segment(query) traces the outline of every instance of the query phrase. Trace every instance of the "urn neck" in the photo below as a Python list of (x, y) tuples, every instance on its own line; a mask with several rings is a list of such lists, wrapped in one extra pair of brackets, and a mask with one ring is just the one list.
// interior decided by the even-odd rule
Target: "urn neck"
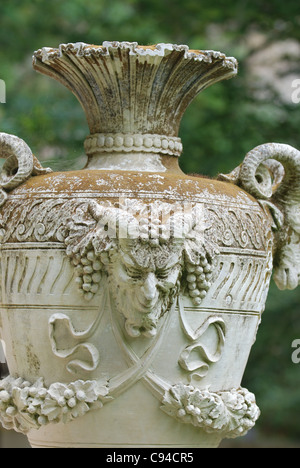
[(106, 166), (105, 160), (111, 155), (113, 166), (120, 156), (125, 154), (128, 161), (124, 161), (122, 166), (134, 164), (134, 168), (140, 166), (140, 161), (144, 160), (144, 167), (159, 166), (159, 161), (168, 158), (177, 159), (181, 151), (181, 144), (178, 136), (181, 119), (190, 102), (203, 90), (216, 82), (233, 77), (237, 72), (237, 61), (231, 57), (226, 57), (223, 53), (215, 51), (190, 50), (186, 45), (158, 44), (151, 46), (141, 46), (136, 43), (122, 42), (104, 42), (102, 46), (81, 43), (61, 44), (58, 49), (44, 48), (34, 52), (33, 65), (36, 70), (52, 77), (70, 89), (78, 99), (84, 109), (91, 135), (87, 139), (85, 145), (89, 159), (88, 167), (98, 166), (99, 161)]
[(181, 138), (155, 134), (121, 133), (109, 133), (107, 134), (99, 133), (87, 136), (84, 145), (88, 160), (86, 167), (88, 169), (125, 170), (131, 170), (145, 172), (152, 172), (179, 171), (178, 158), (182, 151)]

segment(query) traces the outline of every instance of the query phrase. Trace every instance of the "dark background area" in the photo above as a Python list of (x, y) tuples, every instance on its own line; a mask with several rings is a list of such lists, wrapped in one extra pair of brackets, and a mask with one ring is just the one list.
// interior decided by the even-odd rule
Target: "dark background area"
[[(237, 78), (217, 84), (200, 94), (190, 106), (183, 118), (180, 133), (185, 149), (179, 161), (184, 172), (216, 176), (219, 172), (228, 173), (241, 162), (247, 152), (257, 145), (271, 141), (290, 144), (300, 149), (300, 103), (296, 102), (295, 80), (300, 79), (300, 12), (298, 2), (277, 0), (227, 0), (217, 2), (209, 0), (72, 0), (0, 0), (0, 78), (6, 83), (6, 104), (0, 104), (0, 131), (15, 134), (26, 141), (43, 164), (55, 170), (66, 170), (83, 168), (85, 161), (82, 143), (89, 132), (83, 111), (76, 99), (68, 90), (54, 81), (33, 71), (31, 58), (34, 51), (44, 46), (57, 47), (60, 43), (77, 42), (100, 44), (105, 40), (134, 41), (144, 45), (162, 42), (188, 45), (192, 49), (208, 49), (219, 50), (239, 60), (239, 72)], [(300, 288), (294, 291), (278, 291), (273, 281), (260, 328), (247, 365), (242, 385), (255, 393), (262, 414), (254, 429), (245, 438), (222, 442), (223, 448), (246, 447), (257, 448), (300, 447), (300, 365), (292, 362), (292, 342), (300, 337)], [(26, 447), (26, 438), (14, 433), (0, 430), (0, 448)]]

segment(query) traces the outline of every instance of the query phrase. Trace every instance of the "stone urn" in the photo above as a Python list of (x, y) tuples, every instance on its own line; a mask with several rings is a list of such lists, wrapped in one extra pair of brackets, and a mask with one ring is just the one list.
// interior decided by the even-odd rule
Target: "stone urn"
[(31, 447), (168, 447), (218, 447), (222, 439), (242, 436), (253, 427), (260, 413), (253, 394), (240, 384), (264, 309), (272, 272), (279, 288), (294, 288), (298, 285), (300, 270), (300, 153), (288, 145), (272, 143), (257, 147), (248, 153), (239, 167), (214, 179), (188, 176), (179, 169), (178, 160), (183, 148), (178, 133), (183, 112), (199, 92), (218, 81), (234, 77), (237, 72), (237, 60), (215, 51), (190, 50), (184, 45), (158, 44), (150, 47), (126, 42), (104, 42), (102, 46), (80, 43), (60, 45), (58, 49), (44, 48), (34, 53), (33, 68), (59, 81), (76, 95), (85, 112), (90, 131), (84, 143), (88, 164), (81, 170), (57, 173), (42, 167), (25, 142), (16, 136), (0, 133), (0, 153), (5, 160), (0, 177), (1, 293), (0, 328), (10, 375), (0, 381), (0, 419), (3, 427), (27, 434)]

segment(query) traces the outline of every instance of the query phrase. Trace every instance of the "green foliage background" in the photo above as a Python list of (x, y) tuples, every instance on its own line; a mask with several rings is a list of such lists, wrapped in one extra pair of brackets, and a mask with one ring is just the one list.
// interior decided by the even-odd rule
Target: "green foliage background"
[[(239, 73), (237, 78), (217, 84), (203, 93), (193, 102), (183, 118), (180, 133), (185, 148), (180, 163), (184, 171), (214, 176), (219, 172), (229, 172), (240, 163), (247, 152), (257, 145), (271, 141), (284, 142), (300, 148), (300, 105), (285, 102), (274, 92), (265, 99), (255, 99), (252, 87), (256, 85), (248, 79), (248, 60), (257, 50), (247, 38), (254, 33), (265, 35), (264, 45), (291, 39), (300, 41), (300, 10), (296, 1), (266, 0), (219, 0), (112, 0), (0, 0), (0, 78), (6, 82), (6, 104), (0, 104), (0, 131), (16, 134), (27, 142), (39, 159), (57, 171), (84, 167), (83, 141), (88, 132), (85, 116), (75, 97), (58, 83), (33, 71), (30, 61), (33, 51), (44, 46), (57, 47), (60, 43), (81, 42), (100, 44), (105, 40), (135, 41), (141, 44), (151, 44), (161, 42), (185, 44), (194, 49), (216, 49), (239, 59)], [(300, 366), (291, 362), (292, 341), (300, 337), (300, 290), (280, 292), (272, 285), (262, 323), (246, 369), (243, 385), (255, 392), (262, 414), (254, 433), (283, 437), (300, 442)], [(300, 75), (300, 60), (291, 64), (292, 72)]]

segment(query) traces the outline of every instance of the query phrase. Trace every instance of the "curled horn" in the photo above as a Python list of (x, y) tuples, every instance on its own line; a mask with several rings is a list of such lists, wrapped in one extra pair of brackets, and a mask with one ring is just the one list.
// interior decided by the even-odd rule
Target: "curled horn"
[(28, 179), (32, 175), (37, 175), (52, 172), (50, 168), (43, 168), (32, 152), (27, 144), (21, 139), (16, 136), (4, 133), (0, 133), (0, 157), (6, 159), (3, 165), (0, 175), (0, 206), (3, 205), (7, 197), (6, 191), (16, 188), (18, 186)]
[(21, 139), (15, 136), (4, 133), (0, 133), (0, 154), (2, 158), (7, 158), (3, 166), (0, 176), (0, 183), (2, 188), (7, 190), (15, 188), (30, 176), (33, 170), (34, 161), (32, 152), (26, 143)]
[[(261, 200), (269, 199), (274, 218), (275, 213), (274, 209), (283, 216), (282, 221), (278, 224), (281, 229), (278, 236), (276, 255), (274, 261), (274, 279), (279, 289), (293, 289), (297, 287), (300, 281), (300, 152), (289, 145), (272, 143), (259, 146), (247, 154), (244, 161), (240, 167), (238, 177), (238, 184), (252, 195)], [(280, 163), (282, 171), (275, 163)]]
[[(270, 143), (258, 146), (247, 154), (240, 168), (239, 177), (239, 185), (256, 198), (261, 199), (268, 199), (272, 197), (281, 203), (294, 204), (300, 202), (300, 152), (294, 148), (285, 144)], [(278, 162), (283, 166), (284, 175), (276, 164), (270, 162), (270, 160), (274, 160)], [(262, 163), (265, 163), (264, 167), (260, 167)]]

